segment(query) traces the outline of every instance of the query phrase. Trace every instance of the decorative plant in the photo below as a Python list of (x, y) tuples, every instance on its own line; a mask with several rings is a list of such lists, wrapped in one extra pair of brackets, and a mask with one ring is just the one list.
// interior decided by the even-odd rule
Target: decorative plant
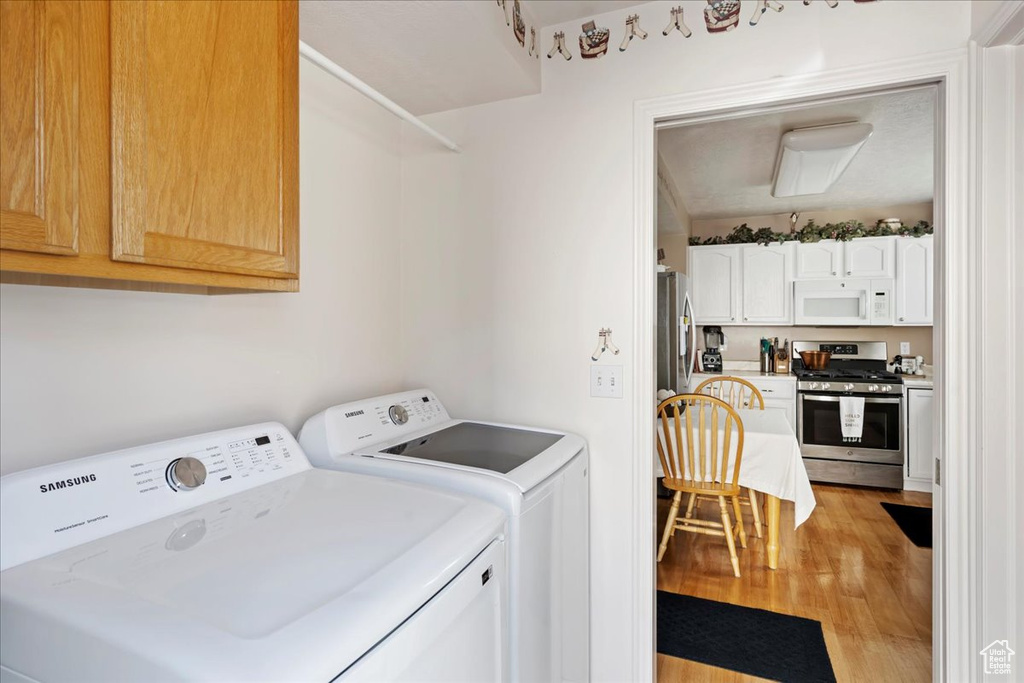
[(689, 245), (698, 246), (732, 244), (755, 244), (767, 245), (775, 243), (780, 244), (790, 241), (797, 241), (803, 243), (812, 243), (827, 239), (846, 241), (857, 238), (893, 235), (915, 237), (933, 234), (934, 228), (929, 222), (921, 220), (912, 226), (902, 225), (895, 229), (881, 220), (872, 227), (866, 227), (862, 222), (854, 220), (836, 223), (828, 223), (820, 227), (813, 219), (809, 219), (803, 227), (793, 233), (776, 232), (769, 227), (753, 229), (745, 223), (737, 226), (726, 236), (719, 235), (703, 238), (690, 236)]

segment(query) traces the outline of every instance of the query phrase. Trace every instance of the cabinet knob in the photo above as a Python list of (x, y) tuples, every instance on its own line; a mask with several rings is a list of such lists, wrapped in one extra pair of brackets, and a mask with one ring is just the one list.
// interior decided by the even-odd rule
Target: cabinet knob
[(905, 319), (904, 317), (900, 317), (899, 319), (901, 322), (906, 320)]
[(749, 317), (746, 317), (745, 315), (744, 319), (745, 321), (749, 321)]
[(731, 321), (734, 321), (735, 319), (734, 315), (733, 317), (730, 318)]
[(832, 271), (832, 275), (835, 276), (837, 275), (837, 271)]
[(852, 275), (852, 271), (848, 270), (846, 274), (848, 275)]

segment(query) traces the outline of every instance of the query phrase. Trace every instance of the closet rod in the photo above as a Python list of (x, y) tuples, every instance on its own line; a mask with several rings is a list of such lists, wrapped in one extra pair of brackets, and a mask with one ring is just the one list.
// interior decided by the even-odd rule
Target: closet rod
[(461, 152), (460, 147), (448, 138), (425, 124), (418, 118), (394, 102), (386, 97), (352, 74), (303, 41), (299, 41), (299, 49), (300, 55), (327, 72), (350, 86), (395, 115), (420, 129), (439, 141), (447, 148), (455, 152)]

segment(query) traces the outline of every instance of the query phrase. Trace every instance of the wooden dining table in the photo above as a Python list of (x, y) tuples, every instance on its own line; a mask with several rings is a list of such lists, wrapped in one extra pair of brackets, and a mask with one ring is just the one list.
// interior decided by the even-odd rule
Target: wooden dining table
[[(779, 527), (782, 500), (792, 501), (795, 509), (795, 529), (808, 519), (816, 504), (813, 491), (802, 459), (797, 438), (784, 410), (770, 408), (763, 410), (738, 410), (744, 429), (744, 443), (738, 484), (763, 494), (766, 505), (767, 544), (767, 567), (777, 570), (781, 551)], [(660, 461), (655, 453), (656, 476), (663, 476)], [(656, 429), (657, 439), (665, 439), (663, 431)], [(675, 436), (670, 431), (670, 437), (674, 442)]]

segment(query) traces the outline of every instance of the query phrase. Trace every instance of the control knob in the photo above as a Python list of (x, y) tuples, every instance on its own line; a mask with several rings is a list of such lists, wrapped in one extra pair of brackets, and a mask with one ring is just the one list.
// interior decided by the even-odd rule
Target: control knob
[(814, 390), (818, 388), (818, 382), (810, 382), (808, 387), (810, 390)]
[(851, 391), (855, 388), (853, 383), (845, 383), (843, 389), (845, 391)]
[(868, 386), (868, 391), (871, 392), (875, 392), (879, 391), (879, 385), (875, 384), (873, 384)]
[(890, 385), (884, 385), (881, 387), (881, 391), (886, 392), (891, 392), (892, 390), (892, 386)]
[(167, 481), (173, 490), (191, 490), (200, 486), (206, 481), (207, 473), (205, 465), (198, 459), (186, 456), (172, 461), (167, 467)]
[(830, 389), (831, 386), (829, 382), (824, 382), (820, 385), (822, 390), (826, 390)]
[(389, 408), (389, 416), (393, 423), (397, 425), (403, 425), (407, 423), (409, 418), (408, 411), (403, 406), (395, 404)]

